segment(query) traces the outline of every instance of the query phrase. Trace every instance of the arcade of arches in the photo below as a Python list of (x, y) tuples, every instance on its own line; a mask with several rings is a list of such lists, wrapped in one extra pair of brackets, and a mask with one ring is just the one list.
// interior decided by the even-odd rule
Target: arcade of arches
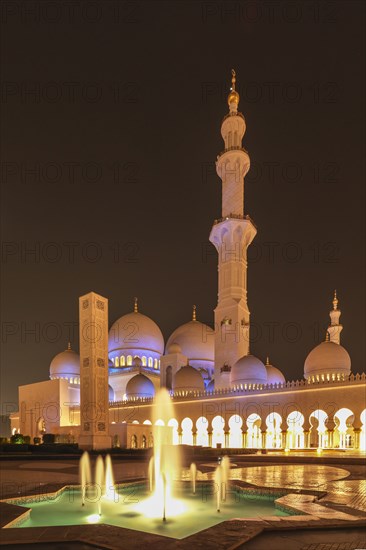
[[(360, 414), (354, 413), (351, 409), (343, 407), (330, 414), (322, 409), (316, 409), (307, 417), (297, 409), (282, 417), (277, 411), (261, 416), (254, 411), (245, 418), (237, 414), (222, 416), (218, 414), (212, 417), (201, 416), (197, 418), (186, 416), (180, 422), (175, 418), (170, 418), (166, 424), (161, 418), (155, 424), (162, 426), (166, 425), (172, 428), (172, 439), (174, 444), (194, 445), (208, 447), (270, 449), (349, 449), (366, 451), (366, 408)], [(153, 442), (142, 439), (140, 446), (136, 436), (132, 435), (131, 447), (142, 447), (151, 446)], [(146, 419), (142, 424), (151, 424), (150, 420)], [(140, 421), (134, 420), (135, 425)]]

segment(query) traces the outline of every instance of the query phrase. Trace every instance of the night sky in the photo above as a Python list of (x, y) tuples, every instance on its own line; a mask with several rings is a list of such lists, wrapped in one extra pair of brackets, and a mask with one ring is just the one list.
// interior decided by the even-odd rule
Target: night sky
[(252, 2), (31, 2), (3, 2), (1, 8), (2, 48), (1, 129), (2, 232), (2, 347), (1, 386), (3, 402), (17, 402), (17, 386), (47, 379), (51, 357), (66, 348), (69, 338), (78, 351), (78, 297), (92, 290), (109, 298), (110, 324), (133, 307), (133, 297), (138, 295), (140, 311), (158, 322), (166, 340), (175, 327), (191, 319), (192, 304), (197, 304), (198, 320), (212, 324), (217, 294), (217, 255), (208, 238), (213, 221), (221, 215), (221, 182), (215, 172), (214, 162), (223, 145), (219, 126), (228, 109), (226, 102), (232, 68), (236, 68), (241, 110), (248, 126), (244, 141), (253, 165), (245, 181), (245, 210), (254, 220), (259, 230), (249, 252), (248, 297), (253, 327), (251, 351), (264, 361), (267, 354), (288, 379), (302, 378), (305, 356), (325, 335), (334, 287), (338, 290), (343, 328), (341, 341), (351, 355), (353, 372), (363, 372), (365, 355), (364, 140), (364, 3), (355, 1)]

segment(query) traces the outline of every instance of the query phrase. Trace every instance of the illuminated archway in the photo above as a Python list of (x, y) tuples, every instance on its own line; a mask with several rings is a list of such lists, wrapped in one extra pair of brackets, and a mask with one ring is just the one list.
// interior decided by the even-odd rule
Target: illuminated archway
[(178, 425), (179, 427), (178, 421), (174, 418), (173, 418), (168, 421), (168, 426), (173, 428), (172, 431), (172, 439), (173, 445), (177, 445), (179, 444)]
[(212, 447), (215, 448), (218, 444), (222, 446), (223, 448), (225, 445), (225, 439), (224, 430), (225, 422), (223, 417), (218, 415), (213, 418), (212, 423)]
[(360, 443), (359, 447), (361, 451), (366, 451), (366, 409), (364, 409), (360, 415), (360, 419), (362, 423), (360, 435)]
[(325, 422), (328, 417), (327, 413), (324, 410), (318, 409), (311, 413), (309, 418), (311, 426), (310, 437), (310, 447), (325, 448), (329, 446), (328, 436), (327, 432), (327, 428)]
[(248, 416), (246, 423), (248, 428), (247, 443), (247, 448), (261, 448), (261, 428), (260, 430), (261, 422), (261, 418), (257, 413), (253, 413)]
[(145, 425), (151, 425), (152, 424), (150, 420), (146, 419), (143, 423)]
[(276, 412), (272, 412), (267, 416), (266, 420), (266, 424), (267, 428), (266, 431), (266, 448), (282, 448), (281, 433), (281, 427), (282, 419), (280, 414)]
[(155, 426), (165, 426), (165, 424), (163, 420), (162, 419), (158, 419), (157, 421), (156, 419)]
[(208, 420), (206, 417), (200, 416), (196, 422), (197, 436), (197, 445), (198, 445), (206, 447), (209, 445), (208, 436)]
[(193, 424), (192, 420), (188, 417), (184, 418), (184, 419), (181, 424), (182, 430), (182, 444), (191, 445), (193, 445), (193, 437), (192, 430)]
[(340, 408), (334, 415), (334, 421), (336, 425), (334, 432), (334, 437), (333, 444), (334, 448), (346, 449), (354, 446), (354, 438), (353, 429), (354, 413), (350, 409), (346, 408)]
[(288, 415), (287, 420), (288, 430), (288, 434), (287, 447), (294, 449), (299, 449), (304, 448), (304, 432), (303, 428), (304, 420), (304, 415), (299, 411), (295, 410)]
[(243, 423), (243, 419), (238, 415), (234, 415), (230, 417), (228, 424), (229, 424), (229, 448), (242, 448), (242, 430), (241, 430)]

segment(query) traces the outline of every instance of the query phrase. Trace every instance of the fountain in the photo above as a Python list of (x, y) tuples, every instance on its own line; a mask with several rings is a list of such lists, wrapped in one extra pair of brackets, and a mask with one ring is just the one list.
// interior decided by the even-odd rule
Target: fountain
[(214, 479), (216, 487), (216, 506), (217, 512), (220, 512), (221, 503), (222, 485), (222, 468), (220, 464), (216, 469), (215, 472)]
[[(168, 422), (175, 417), (170, 394), (165, 390), (160, 390), (156, 395), (153, 410), (153, 433), (154, 453), (149, 462), (147, 482), (128, 483), (115, 486), (111, 458), (108, 454), (104, 460), (100, 454), (96, 460), (93, 478), (91, 474), (90, 460), (87, 452), (83, 454), (80, 460), (81, 507), (78, 499), (74, 502), (71, 489), (67, 489), (51, 502), (33, 502), (31, 517), (19, 525), (19, 527), (54, 525), (76, 525), (99, 522), (177, 538), (182, 538), (223, 521), (235, 517), (252, 517), (264, 515), (289, 515), (274, 508), (273, 499), (265, 503), (263, 499), (253, 502), (253, 492), (245, 496), (237, 486), (235, 499), (229, 499), (226, 485), (229, 479), (230, 462), (229, 457), (224, 456), (214, 473), (198, 474), (196, 463), (192, 463), (182, 478), (180, 464), (179, 446), (172, 444), (172, 432)], [(208, 496), (214, 505), (206, 506)]]
[(149, 485), (149, 489), (151, 493), (153, 489), (153, 481), (154, 457), (151, 457), (149, 463), (148, 469)]
[(171, 429), (168, 425), (169, 420), (174, 417), (174, 413), (173, 406), (170, 395), (166, 389), (160, 389), (155, 397), (155, 405), (153, 409), (153, 434), (154, 440), (153, 449), (154, 453), (149, 465), (149, 481), (151, 497), (139, 502), (136, 506), (136, 510), (148, 517), (160, 517), (165, 521), (168, 516), (180, 514), (184, 511), (185, 507), (182, 502), (174, 498), (172, 492), (173, 481), (180, 469), (180, 463), (179, 446), (172, 446), (171, 437)]
[(192, 491), (194, 495), (196, 492), (196, 482), (197, 472), (197, 468), (195, 463), (191, 463), (190, 467), (190, 471), (192, 486)]
[(115, 500), (115, 495), (116, 497), (114, 478), (113, 474), (112, 461), (110, 456), (109, 453), (106, 457), (105, 462), (105, 495), (108, 500)]
[(230, 473), (230, 460), (229, 456), (226, 455), (222, 458), (220, 466), (222, 471), (222, 481), (221, 496), (221, 500), (224, 501), (226, 500), (226, 490), (229, 479)]
[(79, 474), (81, 487), (82, 501), (82, 506), (86, 505), (85, 504), (85, 498), (87, 485), (91, 483), (91, 471), (89, 455), (87, 452), (84, 452), (80, 460), (79, 465)]
[(95, 477), (95, 486), (98, 511), (99, 516), (101, 516), (101, 507), (102, 497), (105, 493), (105, 485), (104, 464), (103, 459), (101, 455), (99, 455), (96, 460)]

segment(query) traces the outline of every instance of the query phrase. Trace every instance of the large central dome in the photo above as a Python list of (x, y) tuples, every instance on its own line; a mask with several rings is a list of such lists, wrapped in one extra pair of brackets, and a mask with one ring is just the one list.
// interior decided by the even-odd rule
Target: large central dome
[(193, 319), (177, 328), (171, 335), (168, 340), (166, 348), (168, 351), (172, 345), (177, 345), (181, 348), (181, 353), (188, 358), (190, 364), (196, 368), (202, 368), (208, 371), (212, 374), (214, 363), (214, 330), (209, 326), (196, 320), (196, 311), (194, 306), (193, 313)]
[[(135, 311), (124, 315), (114, 322), (109, 331), (109, 356), (116, 366), (132, 365), (132, 359), (137, 356), (141, 358), (143, 362), (148, 361), (147, 366), (154, 366), (149, 360), (153, 361), (156, 369), (157, 362), (164, 351), (164, 341), (162, 333), (157, 324), (150, 318), (137, 311), (137, 303), (135, 303)], [(119, 359), (117, 364), (116, 358)]]

